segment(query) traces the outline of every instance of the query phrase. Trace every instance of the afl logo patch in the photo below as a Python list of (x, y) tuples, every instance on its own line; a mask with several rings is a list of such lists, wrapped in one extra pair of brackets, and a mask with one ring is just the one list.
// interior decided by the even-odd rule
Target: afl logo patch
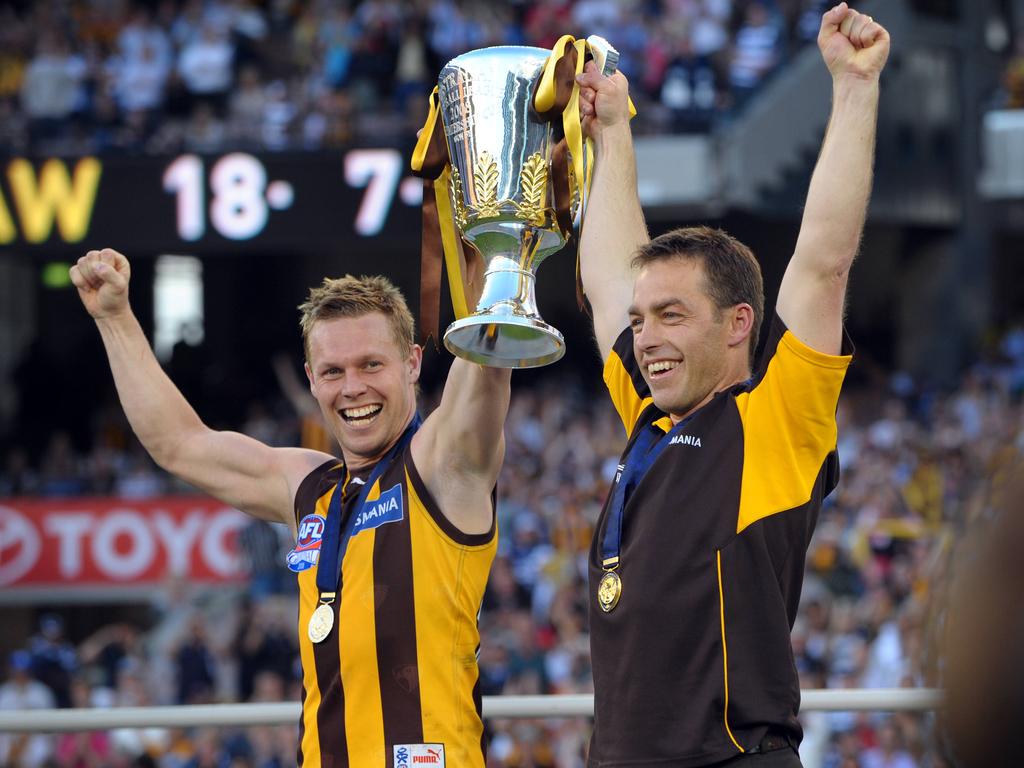
[(288, 553), (286, 560), (289, 569), (297, 573), (307, 570), (316, 564), (319, 556), (325, 525), (325, 519), (313, 513), (304, 517), (299, 523), (297, 541), (293, 550)]

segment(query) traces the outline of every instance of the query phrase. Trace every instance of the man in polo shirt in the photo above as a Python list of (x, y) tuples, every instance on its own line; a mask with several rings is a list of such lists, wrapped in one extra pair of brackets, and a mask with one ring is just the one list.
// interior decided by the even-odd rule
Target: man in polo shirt
[(595, 725), (590, 766), (799, 765), (799, 688), (789, 637), (799, 601), (806, 549), (822, 501), (838, 481), (835, 410), (850, 354), (842, 323), (847, 280), (860, 240), (870, 191), (880, 75), (889, 51), (889, 36), (879, 24), (841, 3), (823, 15), (818, 43), (833, 80), (833, 110), (810, 187), (799, 236), (783, 280), (760, 361), (752, 359), (765, 306), (760, 269), (749, 249), (723, 232), (703, 227), (676, 230), (649, 241), (640, 206), (626, 103), (627, 83), (619, 73), (606, 79), (591, 66), (581, 75), (583, 124), (597, 147), (597, 164), (582, 241), (582, 279), (593, 308), (596, 338), (605, 362), (605, 380), (630, 439), (597, 527), (590, 558), (591, 640), (595, 688)]

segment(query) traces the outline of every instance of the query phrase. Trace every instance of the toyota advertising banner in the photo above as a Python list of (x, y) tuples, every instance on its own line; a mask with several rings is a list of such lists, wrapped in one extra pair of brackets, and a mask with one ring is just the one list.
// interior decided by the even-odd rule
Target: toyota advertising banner
[(243, 514), (212, 499), (201, 497), (167, 497), (138, 500), (111, 498), (43, 499), (0, 499), (0, 602), (22, 601), (27, 594), (46, 594), (52, 599), (126, 596), (145, 593), (173, 578), (194, 582), (217, 583), (237, 581), (245, 577), (239, 561), (237, 532), (249, 522)]

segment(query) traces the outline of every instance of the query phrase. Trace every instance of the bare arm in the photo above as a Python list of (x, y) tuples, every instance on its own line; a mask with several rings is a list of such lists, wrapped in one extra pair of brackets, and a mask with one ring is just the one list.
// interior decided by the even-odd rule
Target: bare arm
[(879, 77), (889, 51), (889, 35), (880, 24), (841, 3), (823, 16), (818, 43), (833, 78), (833, 109), (821, 152), (811, 180), (797, 244), (780, 286), (777, 308), (779, 316), (799, 339), (813, 348), (832, 355), (840, 352), (844, 304), (849, 272), (860, 244), (871, 186), (879, 95)]
[(274, 449), (240, 433), (209, 430), (161, 368), (128, 302), (130, 267), (126, 258), (115, 250), (90, 251), (70, 270), (72, 279), (87, 310), (98, 325), (121, 403), (134, 432), (159, 466), (226, 503), (263, 519), (295, 525), (292, 516), (294, 492), (304, 476), (331, 457), (317, 452), (298, 449)]
[(490, 498), (504, 458), (504, 424), (510, 401), (510, 370), (482, 366), (457, 358), (451, 367), (438, 408), (427, 418), (412, 442), (413, 458), (424, 482), (445, 515), (458, 529), (467, 534), (485, 533), (491, 526), (494, 512)]
[(594, 141), (597, 158), (580, 240), (580, 263), (583, 286), (593, 309), (595, 335), (603, 359), (607, 357), (617, 336), (629, 324), (627, 311), (632, 299), (633, 275), (629, 262), (637, 247), (650, 240), (638, 195), (635, 153), (629, 124), (628, 84), (621, 72), (605, 78), (590, 61), (579, 79), (581, 90), (580, 108), (584, 130)]

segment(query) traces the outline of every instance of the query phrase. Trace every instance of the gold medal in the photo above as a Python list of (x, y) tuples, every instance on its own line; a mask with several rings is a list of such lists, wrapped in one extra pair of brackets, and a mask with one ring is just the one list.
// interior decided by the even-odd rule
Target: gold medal
[(606, 571), (599, 583), (597, 595), (598, 602), (602, 610), (607, 613), (613, 610), (617, 604), (620, 598), (622, 589), (622, 583), (620, 578), (615, 571)]
[(313, 613), (308, 623), (308, 637), (314, 644), (319, 643), (328, 637), (334, 625), (334, 612), (331, 604), (321, 603)]

